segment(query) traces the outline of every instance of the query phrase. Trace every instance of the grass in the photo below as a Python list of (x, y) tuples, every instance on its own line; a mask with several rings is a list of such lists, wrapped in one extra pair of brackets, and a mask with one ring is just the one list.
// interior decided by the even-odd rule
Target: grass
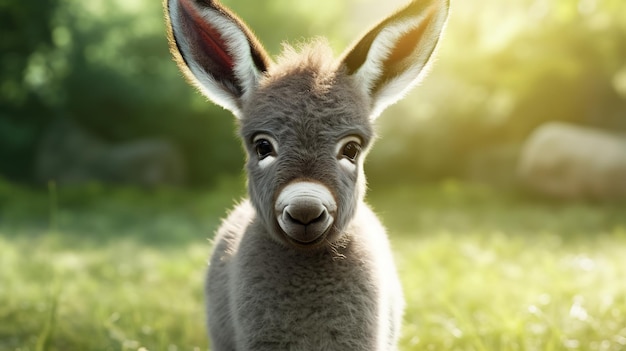
[[(626, 206), (622, 203), (562, 203), (532, 198), (511, 191), (445, 181), (435, 185), (380, 187), (375, 185), (369, 199), (389, 229), (407, 300), (400, 350), (626, 350)], [(95, 185), (74, 189), (50, 187), (49, 191), (37, 192), (0, 182), (0, 350), (206, 350), (202, 289), (210, 237), (225, 212), (242, 193), (238, 182), (225, 182), (212, 191), (113, 189)]]

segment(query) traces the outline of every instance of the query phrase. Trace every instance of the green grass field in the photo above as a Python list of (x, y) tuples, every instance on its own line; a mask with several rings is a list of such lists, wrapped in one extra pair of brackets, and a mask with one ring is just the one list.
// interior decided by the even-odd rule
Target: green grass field
[[(374, 184), (369, 200), (389, 229), (407, 300), (400, 350), (626, 350), (626, 203), (561, 203), (528, 197), (509, 190), (496, 190), (480, 186), (446, 182), (434, 185), (383, 187)], [(238, 184), (226, 181), (213, 191), (113, 189), (95, 185), (72, 189), (50, 187), (49, 192), (35, 192), (0, 182), (0, 350), (206, 350), (208, 346), (204, 325), (202, 287), (211, 236), (221, 218), (243, 192)]]

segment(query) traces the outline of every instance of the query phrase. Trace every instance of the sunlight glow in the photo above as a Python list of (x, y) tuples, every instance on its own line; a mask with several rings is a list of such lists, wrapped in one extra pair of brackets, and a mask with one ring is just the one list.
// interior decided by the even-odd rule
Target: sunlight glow
[(622, 98), (626, 98), (626, 65), (624, 65), (614, 76), (612, 82), (615, 90)]

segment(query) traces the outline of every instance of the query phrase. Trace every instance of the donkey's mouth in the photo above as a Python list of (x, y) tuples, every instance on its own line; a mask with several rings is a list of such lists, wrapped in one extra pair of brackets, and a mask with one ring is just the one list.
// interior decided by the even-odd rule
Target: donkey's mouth
[(301, 249), (313, 249), (323, 247), (331, 231), (331, 227), (325, 232), (313, 240), (309, 241), (301, 241), (295, 238), (287, 233), (281, 228), (281, 233), (285, 242), (290, 246)]
[(323, 185), (316, 183), (302, 181), (289, 184), (280, 193), (275, 203), (275, 212), (278, 225), (288, 241), (299, 246), (315, 246), (324, 240), (330, 231), (334, 223), (337, 207), (335, 200), (328, 189)]

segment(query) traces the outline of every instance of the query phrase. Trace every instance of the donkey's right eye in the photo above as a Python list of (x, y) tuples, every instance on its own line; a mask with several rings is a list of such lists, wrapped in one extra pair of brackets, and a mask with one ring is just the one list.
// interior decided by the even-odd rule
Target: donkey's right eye
[(359, 154), (361, 149), (360, 145), (357, 142), (353, 141), (349, 141), (343, 148), (342, 152), (342, 156), (346, 158), (352, 162), (355, 162)]
[(265, 158), (274, 154), (274, 149), (272, 144), (269, 140), (265, 139), (259, 139), (255, 141), (255, 147), (258, 158), (261, 160), (265, 159)]
[(361, 143), (361, 139), (356, 136), (349, 136), (344, 138), (337, 144), (337, 148), (336, 150), (338, 159), (348, 161), (352, 164), (356, 164), (358, 158), (362, 148)]

